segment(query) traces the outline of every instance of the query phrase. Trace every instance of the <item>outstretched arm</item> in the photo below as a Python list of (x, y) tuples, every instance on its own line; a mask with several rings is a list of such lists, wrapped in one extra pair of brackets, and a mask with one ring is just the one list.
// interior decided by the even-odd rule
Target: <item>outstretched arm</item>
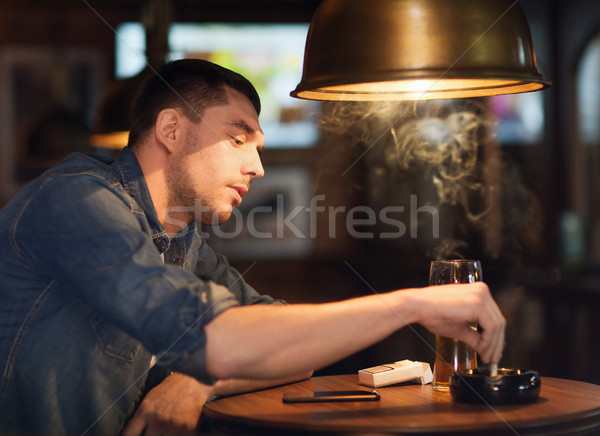
[[(277, 378), (321, 368), (354, 353), (383, 339), (404, 326), (414, 323), (422, 324), (433, 333), (457, 338), (472, 346), (486, 362), (499, 362), (504, 342), (505, 320), (485, 284), (475, 283), (402, 290), (332, 303), (311, 305), (268, 306), (264, 305), (235, 307), (226, 310), (205, 326), (207, 337), (207, 367), (209, 374), (218, 379), (237, 378)], [(476, 321), (482, 329), (478, 333), (468, 326)]]

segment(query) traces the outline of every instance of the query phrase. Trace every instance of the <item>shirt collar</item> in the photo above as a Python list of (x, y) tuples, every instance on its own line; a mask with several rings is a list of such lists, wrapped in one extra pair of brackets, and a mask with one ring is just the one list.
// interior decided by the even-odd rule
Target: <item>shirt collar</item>
[(166, 231), (159, 220), (147, 185), (142, 170), (134, 153), (129, 147), (125, 147), (116, 157), (114, 163), (122, 184), (128, 193), (140, 206), (144, 212), (148, 220), (152, 233), (152, 237), (155, 244), (161, 253), (168, 249), (170, 241)]

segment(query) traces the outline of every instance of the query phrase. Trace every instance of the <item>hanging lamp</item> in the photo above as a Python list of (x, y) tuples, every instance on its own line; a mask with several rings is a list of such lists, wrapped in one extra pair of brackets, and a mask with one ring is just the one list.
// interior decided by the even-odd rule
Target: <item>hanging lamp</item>
[(307, 37), (302, 78), (300, 83), (291, 95), (298, 98), (316, 100), (407, 100), (475, 97), (535, 91), (549, 87), (550, 83), (538, 70), (532, 39), (526, 18), (518, 2), (514, 0), (324, 0), (314, 14)]

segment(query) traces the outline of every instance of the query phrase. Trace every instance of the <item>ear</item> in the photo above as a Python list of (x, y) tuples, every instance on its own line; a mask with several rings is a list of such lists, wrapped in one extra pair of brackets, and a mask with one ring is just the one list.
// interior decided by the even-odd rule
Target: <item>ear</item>
[(175, 109), (171, 108), (161, 110), (157, 117), (155, 125), (155, 136), (158, 142), (164, 146), (170, 154), (173, 152), (177, 146), (177, 141), (181, 135), (181, 129), (182, 125), (181, 122), (182, 114)]

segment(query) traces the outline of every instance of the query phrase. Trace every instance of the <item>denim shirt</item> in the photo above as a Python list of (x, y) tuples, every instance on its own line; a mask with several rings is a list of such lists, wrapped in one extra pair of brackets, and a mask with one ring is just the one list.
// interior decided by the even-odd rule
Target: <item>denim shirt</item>
[(159, 364), (191, 375), (205, 382), (212, 382), (206, 371), (204, 325), (231, 306), (275, 302), (271, 297), (258, 295), (222, 257), (215, 253), (199, 235), (193, 224), (170, 240), (158, 219), (141, 169), (133, 152), (126, 147), (114, 160), (80, 154), (70, 155), (66, 160), (26, 186), (0, 211), (0, 434), (82, 434), (117, 435), (134, 409), (147, 375), (151, 355), (157, 355)]

